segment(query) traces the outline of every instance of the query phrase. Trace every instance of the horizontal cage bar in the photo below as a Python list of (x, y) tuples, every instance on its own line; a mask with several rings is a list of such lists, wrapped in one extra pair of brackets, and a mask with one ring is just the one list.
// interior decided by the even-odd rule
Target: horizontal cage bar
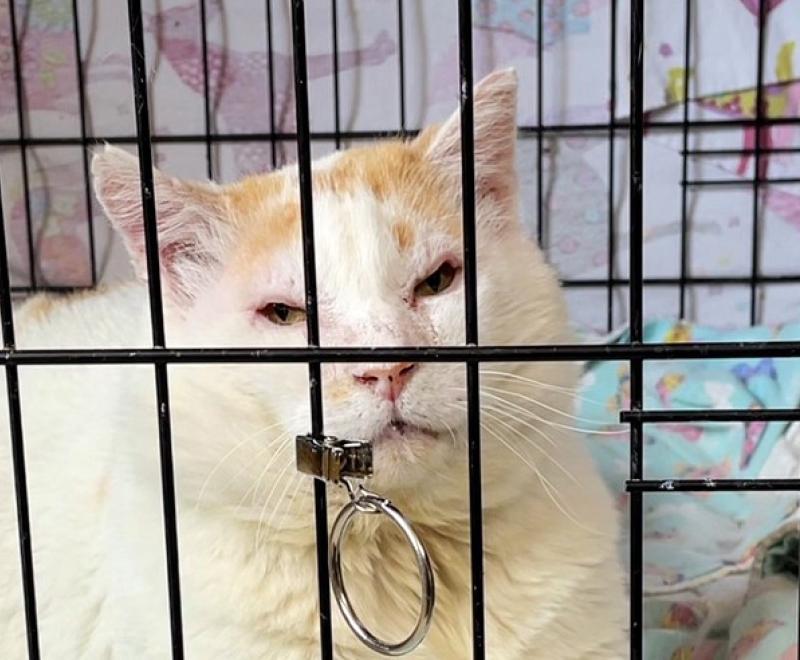
[[(136, 144), (137, 138), (131, 135), (93, 135), (84, 139), (79, 136), (69, 136), (9, 138), (0, 139), (0, 147), (59, 146), (101, 145), (106, 143)], [(526, 125), (518, 126), (519, 137), (536, 137), (539, 133), (566, 134), (598, 133), (598, 137), (604, 137), (609, 130), (627, 133), (631, 128), (628, 121), (563, 124), (545, 124), (541, 127)], [(418, 129), (375, 129), (371, 130), (331, 131), (313, 131), (308, 134), (311, 140), (336, 142), (337, 137), (341, 140), (364, 140), (406, 137), (414, 137), (420, 133)], [(732, 120), (695, 120), (685, 125), (679, 121), (656, 121), (643, 123), (646, 130), (670, 131), (681, 131), (685, 126), (691, 129), (729, 129), (753, 127), (757, 125), (754, 119), (736, 119)], [(297, 141), (297, 132), (260, 132), (212, 133), (207, 136), (212, 142)], [(205, 133), (187, 134), (155, 134), (151, 136), (151, 143), (190, 143), (205, 144), (207, 137)], [(800, 117), (767, 118), (758, 125), (767, 126), (800, 125)]]
[[(645, 286), (668, 287), (679, 287), (682, 283), (688, 286), (725, 286), (748, 285), (752, 282), (750, 276), (723, 276), (715, 277), (701, 276), (695, 277), (689, 276), (683, 280), (679, 277), (665, 277), (645, 278), (643, 282)], [(565, 279), (560, 282), (566, 288), (593, 288), (620, 287), (629, 286), (630, 282), (628, 278), (615, 277), (611, 279), (597, 278), (587, 278)], [(12, 294), (27, 294), (39, 292), (47, 292), (67, 294), (90, 290), (93, 288), (88, 285), (77, 286), (41, 285), (36, 287), (17, 285), (11, 287)], [(793, 284), (800, 283), (800, 273), (780, 275), (759, 275), (756, 279), (756, 284)]]
[(779, 422), (800, 421), (800, 409), (785, 409), (774, 408), (770, 409), (737, 409), (685, 410), (637, 410), (621, 411), (620, 416), (620, 422), (625, 423), (636, 421), (644, 423), (672, 423), (695, 422), (735, 422), (774, 421)]
[(721, 480), (705, 479), (696, 480), (676, 479), (663, 479), (661, 480), (630, 480), (626, 482), (626, 491), (633, 493), (662, 492), (701, 492), (716, 491), (720, 492), (743, 491), (761, 492), (766, 491), (800, 491), (800, 479), (725, 479)]
[(639, 359), (647, 360), (749, 358), (800, 358), (800, 341), (779, 341), (775, 342), (734, 342), (667, 344), (662, 343), (593, 345), (485, 346), (361, 347), (233, 348), (175, 348), (167, 349), (133, 348), (128, 349), (0, 350), (0, 362), (21, 365), (110, 364), (189, 363), (240, 363), (247, 362), (304, 363), (344, 363), (366, 361), (485, 362), (556, 361), (605, 361)]
[[(750, 148), (722, 148), (718, 149), (687, 149), (680, 152), (683, 155), (698, 157), (707, 156), (731, 156), (754, 155), (757, 150)], [(781, 154), (785, 153), (792, 154), (796, 153), (800, 155), (800, 147), (781, 147), (763, 146), (758, 153), (763, 154)]]
[(733, 178), (729, 179), (686, 180), (681, 181), (681, 184), (690, 187), (715, 186), (752, 186), (755, 184), (761, 185), (796, 184), (800, 183), (800, 178), (794, 177), (778, 177), (774, 178), (744, 179)]

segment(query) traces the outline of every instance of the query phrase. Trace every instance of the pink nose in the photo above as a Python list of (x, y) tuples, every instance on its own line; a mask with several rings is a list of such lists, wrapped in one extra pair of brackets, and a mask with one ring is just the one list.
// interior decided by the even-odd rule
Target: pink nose
[(417, 364), (405, 363), (397, 364), (375, 365), (353, 374), (356, 381), (373, 389), (377, 395), (390, 401), (394, 402), (399, 396), (417, 368)]

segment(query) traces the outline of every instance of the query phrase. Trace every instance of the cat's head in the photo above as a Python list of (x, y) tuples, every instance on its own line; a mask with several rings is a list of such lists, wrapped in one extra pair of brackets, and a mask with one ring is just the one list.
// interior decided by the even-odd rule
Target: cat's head
[[(462, 243), (460, 122), (457, 112), (441, 125), (431, 127), (409, 142), (383, 142), (330, 155), (313, 164), (313, 203), (321, 344), (331, 346), (397, 346), (460, 345), (466, 340)], [(170, 325), (168, 336), (171, 345), (274, 347), (306, 345), (304, 277), (297, 167), (293, 166), (226, 186), (184, 182), (156, 171), (155, 181), (162, 279)], [(517, 81), (513, 70), (495, 72), (475, 87), (474, 104), (479, 323), (480, 341), (487, 346), (563, 342), (566, 316), (557, 280), (519, 219), (515, 162)], [(465, 365), (426, 363), (366, 364), (323, 365), (325, 431), (338, 437), (373, 441), (376, 448), (376, 481), (386, 487), (412, 486), (451, 465), (465, 465)], [(233, 366), (217, 388), (228, 415), (236, 415), (237, 400), (248, 410), (262, 406), (265, 418), (279, 421), (287, 443), (308, 430), (308, 372), (305, 365)], [(97, 194), (114, 226), (122, 234), (138, 275), (147, 274), (137, 160), (117, 149), (106, 148), (93, 162)], [(263, 459), (253, 461), (254, 475), (261, 470)]]

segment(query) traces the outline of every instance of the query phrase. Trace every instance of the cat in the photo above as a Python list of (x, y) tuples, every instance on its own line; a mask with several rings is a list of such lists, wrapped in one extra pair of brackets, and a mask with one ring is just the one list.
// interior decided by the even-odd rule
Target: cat
[[(308, 368), (303, 364), (172, 365), (169, 374), (178, 510), (184, 633), (188, 658), (303, 660), (320, 657), (312, 480), (294, 470), (294, 435), (309, 432)], [(152, 365), (29, 367), (20, 371), (41, 646), (45, 658), (168, 658), (169, 629), (153, 370)], [(504, 660), (614, 659), (625, 657), (627, 607), (617, 550), (618, 522), (612, 501), (571, 423), (577, 364), (554, 363), (482, 363), (481, 396), (487, 655)], [(335, 153), (312, 164), (321, 343), (338, 346), (459, 345), (465, 341), (461, 205), (460, 119), (458, 113), (409, 141), (388, 141)], [(228, 185), (186, 182), (154, 171), (167, 341), (172, 346), (304, 346), (306, 339), (297, 168), (289, 167)], [(472, 657), (465, 372), (463, 363), (324, 364), (323, 385), (326, 433), (374, 442), (375, 474), (367, 486), (391, 500), (412, 522), (432, 555), (438, 599), (429, 636), (410, 657), (443, 660)], [(507, 69), (488, 75), (474, 89), (474, 113), (480, 341), (488, 346), (569, 342), (566, 307), (556, 276), (520, 221), (515, 163), (517, 74)], [(19, 347), (136, 347), (150, 344), (146, 285), (139, 281), (64, 298), (35, 296), (17, 308)], [(411, 554), (393, 526), (376, 516), (359, 516), (345, 546), (342, 565), (354, 605), (377, 635), (395, 642), (409, 633), (418, 611), (419, 580)], [(140, 280), (146, 275), (138, 160), (107, 145), (92, 161), (96, 195), (125, 244)], [(0, 508), (0, 656), (22, 658), (26, 648), (10, 460), (2, 460), (4, 495)], [(335, 656), (344, 659), (373, 658), (334, 611)], [(328, 487), (330, 518), (348, 501), (341, 487)], [(6, 419), (1, 419), (3, 453), (10, 447)]]

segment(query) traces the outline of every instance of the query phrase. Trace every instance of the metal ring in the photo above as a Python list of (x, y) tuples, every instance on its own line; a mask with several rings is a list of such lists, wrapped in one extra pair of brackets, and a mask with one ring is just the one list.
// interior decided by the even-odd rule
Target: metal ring
[[(332, 527), (330, 541), (330, 569), (333, 592), (341, 612), (354, 634), (366, 645), (376, 652), (389, 656), (402, 656), (414, 650), (424, 639), (431, 625), (435, 599), (434, 575), (429, 554), (412, 527), (399, 510), (394, 507), (390, 501), (375, 495), (363, 493), (357, 498), (352, 500), (340, 511)], [(382, 513), (389, 517), (402, 531), (414, 553), (419, 572), (422, 591), (420, 610), (415, 627), (405, 639), (397, 643), (391, 643), (379, 639), (372, 634), (361, 621), (355, 612), (343, 582), (341, 563), (341, 548), (344, 536), (357, 513), (375, 514)]]

